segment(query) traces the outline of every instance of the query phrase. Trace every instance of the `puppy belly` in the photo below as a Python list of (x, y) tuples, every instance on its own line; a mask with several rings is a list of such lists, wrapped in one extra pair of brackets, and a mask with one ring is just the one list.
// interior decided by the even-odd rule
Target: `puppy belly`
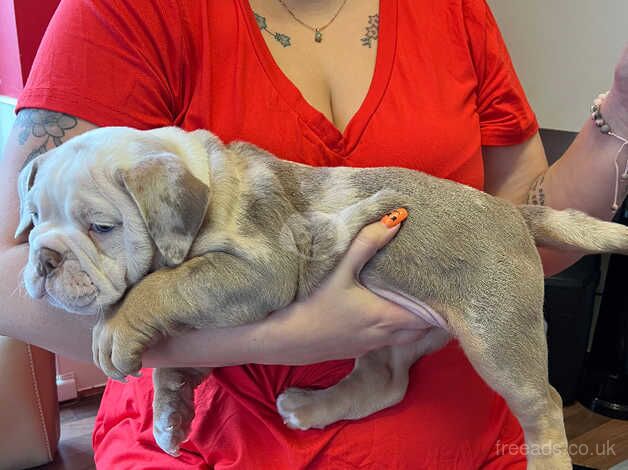
[(378, 295), (399, 305), (418, 316), (420, 318), (425, 322), (425, 328), (438, 327), (447, 330), (449, 329), (446, 321), (431, 307), (425, 303), (411, 297), (386, 289), (366, 285), (367, 288)]

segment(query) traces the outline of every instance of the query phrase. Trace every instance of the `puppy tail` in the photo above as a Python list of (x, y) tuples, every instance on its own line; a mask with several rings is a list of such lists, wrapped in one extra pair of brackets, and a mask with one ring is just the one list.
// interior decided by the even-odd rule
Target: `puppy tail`
[(558, 248), (563, 250), (587, 253), (615, 253), (628, 254), (628, 227), (620, 224), (602, 221), (574, 209), (556, 210), (544, 206), (530, 205), (520, 205), (518, 208), (535, 240), (537, 245)]

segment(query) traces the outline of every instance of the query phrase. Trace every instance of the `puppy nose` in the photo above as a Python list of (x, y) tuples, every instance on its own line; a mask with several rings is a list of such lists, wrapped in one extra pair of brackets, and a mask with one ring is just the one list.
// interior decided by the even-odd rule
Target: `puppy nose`
[(41, 248), (38, 254), (38, 258), (37, 271), (40, 276), (49, 276), (53, 271), (57, 269), (62, 262), (63, 258), (61, 254), (58, 252), (48, 248)]

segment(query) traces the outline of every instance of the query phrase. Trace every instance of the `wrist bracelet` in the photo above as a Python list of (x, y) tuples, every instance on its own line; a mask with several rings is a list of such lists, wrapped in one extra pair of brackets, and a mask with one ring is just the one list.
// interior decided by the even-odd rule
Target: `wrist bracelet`
[(591, 107), (592, 119), (599, 130), (602, 134), (608, 135), (617, 139), (622, 143), (614, 159), (615, 172), (616, 180), (615, 178), (614, 199), (611, 207), (614, 212), (619, 208), (619, 189), (620, 181), (624, 181), (628, 180), (628, 160), (623, 173), (620, 177), (618, 157), (625, 147), (628, 146), (628, 139), (613, 132), (610, 126), (603, 117), (601, 111), (602, 106), (608, 94), (608, 92), (598, 95)]

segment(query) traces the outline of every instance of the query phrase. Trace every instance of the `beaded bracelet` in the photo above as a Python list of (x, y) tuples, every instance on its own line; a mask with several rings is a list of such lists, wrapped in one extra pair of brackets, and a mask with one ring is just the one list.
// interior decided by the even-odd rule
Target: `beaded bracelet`
[(591, 107), (592, 119), (601, 133), (615, 138), (622, 142), (622, 143), (614, 159), (615, 173), (616, 179), (614, 193), (614, 200), (611, 207), (614, 212), (619, 208), (619, 189), (620, 181), (624, 181), (628, 180), (628, 161), (626, 164), (623, 174), (619, 176), (619, 166), (618, 159), (620, 154), (625, 147), (628, 146), (628, 139), (625, 138), (613, 132), (609, 124), (606, 122), (601, 113), (602, 104), (603, 104), (608, 94), (608, 92), (598, 95)]

